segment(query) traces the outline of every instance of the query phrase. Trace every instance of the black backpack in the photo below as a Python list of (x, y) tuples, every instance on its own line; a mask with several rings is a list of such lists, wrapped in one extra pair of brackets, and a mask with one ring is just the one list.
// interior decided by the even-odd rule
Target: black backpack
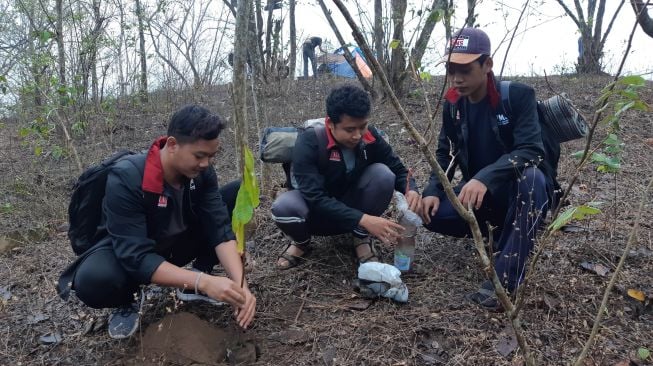
[(108, 174), (111, 167), (117, 162), (127, 157), (136, 154), (132, 151), (122, 150), (99, 164), (89, 168), (81, 174), (73, 188), (68, 210), (69, 227), (68, 234), (73, 251), (78, 255), (82, 254), (92, 247), (97, 241), (95, 237), (102, 218), (102, 206)]
[[(561, 152), (560, 143), (584, 137), (587, 133), (587, 126), (585, 122), (579, 114), (572, 111), (574, 108), (568, 100), (556, 96), (546, 100), (537, 102), (538, 123), (540, 123), (542, 139), (544, 147), (544, 159), (540, 164), (540, 168), (553, 180), (553, 194), (551, 207), (555, 207), (562, 195), (562, 190), (557, 178), (557, 169)], [(499, 85), (501, 100), (500, 108), (503, 110), (498, 112), (504, 113), (508, 118), (512, 118), (512, 113), (511, 102), (509, 96), (510, 81), (501, 81)], [(557, 107), (551, 108), (552, 105)]]

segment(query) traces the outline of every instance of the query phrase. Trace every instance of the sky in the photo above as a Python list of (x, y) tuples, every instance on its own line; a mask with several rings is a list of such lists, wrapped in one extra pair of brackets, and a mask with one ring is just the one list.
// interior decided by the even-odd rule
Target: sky
[[(521, 22), (507, 58), (504, 75), (509, 76), (538, 76), (573, 72), (578, 52), (577, 42), (579, 35), (574, 22), (564, 14), (562, 7), (554, 0), (530, 0), (531, 5)], [(491, 39), (494, 56), (495, 71), (498, 73), (504, 59), (508, 41), (501, 43), (516, 25), (524, 0), (491, 1), (485, 0), (477, 4), (478, 23)], [(621, 10), (606, 41), (604, 63), (607, 73), (615, 73), (625, 51), (627, 41), (635, 21), (635, 14), (627, 0)], [(331, 50), (339, 47), (338, 42), (320, 8), (313, 0), (300, 0), (296, 8), (297, 37), (320, 36), (335, 46)], [(648, 80), (653, 78), (653, 63), (650, 58), (653, 39), (649, 37), (637, 26), (631, 50), (624, 69), (626, 74), (643, 74)], [(440, 22), (436, 27), (431, 37), (430, 49), (423, 63), (427, 71), (433, 74), (441, 74), (445, 71), (434, 62), (440, 58), (444, 50), (444, 28)], [(327, 0), (325, 2), (332, 11), (333, 17), (346, 40), (353, 43), (350, 29), (343, 17), (333, 3)], [(607, 0), (603, 30), (604, 32), (619, 2), (618, 0)], [(457, 8), (454, 26), (460, 26), (467, 11), (463, 1), (457, 1), (461, 7)], [(361, 0), (357, 2), (367, 10), (366, 17), (373, 18), (373, 0)], [(356, 8), (351, 0), (344, 3), (353, 14)], [(409, 1), (409, 4), (430, 4), (431, 0), (423, 1)], [(297, 64), (297, 75), (301, 72), (301, 57)], [(573, 0), (564, 0), (569, 4), (573, 4)], [(405, 37), (409, 37), (411, 32), (406, 32)], [(384, 7), (390, 1), (384, 1)]]

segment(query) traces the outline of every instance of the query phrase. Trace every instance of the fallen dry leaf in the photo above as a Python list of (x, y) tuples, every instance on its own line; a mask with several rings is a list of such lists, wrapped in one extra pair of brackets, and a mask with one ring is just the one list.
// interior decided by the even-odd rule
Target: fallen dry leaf
[(633, 298), (642, 302), (645, 301), (645, 294), (641, 291), (634, 289), (628, 289), (627, 292), (628, 295)]
[(309, 334), (305, 331), (297, 329), (288, 329), (290, 330), (285, 330), (277, 333), (271, 334), (268, 339), (277, 341), (283, 344), (293, 345), (300, 344), (307, 342), (310, 338)]
[(646, 144), (650, 145), (648, 146), (653, 146), (653, 138), (648, 138), (644, 140)]
[(586, 262), (582, 262), (580, 265), (582, 268), (587, 270), (593, 272), (598, 275), (604, 277), (610, 272), (609, 268), (599, 263)]
[(514, 331), (511, 326), (506, 326), (501, 332), (498, 336), (498, 342), (495, 348), (502, 356), (507, 358), (513, 351), (515, 351), (518, 345)]

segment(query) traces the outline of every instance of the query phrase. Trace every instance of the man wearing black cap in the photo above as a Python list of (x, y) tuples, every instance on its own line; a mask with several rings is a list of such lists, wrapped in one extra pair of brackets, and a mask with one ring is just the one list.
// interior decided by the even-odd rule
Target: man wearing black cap
[[(523, 279), (528, 256), (533, 247), (538, 227), (548, 210), (552, 184), (552, 179), (537, 167), (544, 155), (543, 145), (533, 88), (520, 83), (511, 83), (509, 91), (512, 111), (509, 116), (501, 107), (502, 102), (492, 70), (491, 45), (488, 36), (480, 29), (464, 28), (452, 41), (445, 59), (448, 79), (452, 87), (447, 91), (443, 112), (443, 125), (440, 131), (436, 155), (439, 164), (451, 180), (455, 166), (460, 168), (463, 180), (454, 188), (463, 206), (472, 208), (484, 234), (488, 236), (487, 223), (495, 227), (493, 233), (495, 269), (500, 279), (509, 291), (514, 291)], [(446, 196), (437, 176), (432, 172), (428, 185), (423, 194), (423, 218), (427, 229), (447, 235), (459, 237), (470, 236), (470, 231), (465, 221), (459, 216)], [(490, 280), (483, 283), (478, 291), (467, 297), (488, 310), (501, 310)]]

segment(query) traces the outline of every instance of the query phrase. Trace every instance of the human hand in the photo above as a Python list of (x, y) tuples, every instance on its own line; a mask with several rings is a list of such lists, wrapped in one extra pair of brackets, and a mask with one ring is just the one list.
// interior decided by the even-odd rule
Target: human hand
[(200, 274), (201, 277), (198, 286), (199, 290), (211, 298), (228, 303), (235, 307), (241, 308), (245, 306), (246, 302), (246, 295), (243, 289), (230, 279), (225, 277), (212, 276), (207, 274)]
[(407, 192), (405, 196), (410, 210), (420, 215), (422, 210), (422, 200), (420, 195), (415, 191), (411, 190)]
[(440, 201), (439, 197), (435, 196), (428, 196), (422, 198), (422, 209), (420, 214), (424, 223), (429, 225), (431, 221), (431, 217), (435, 215), (439, 209)]
[(241, 307), (236, 307), (234, 315), (236, 316), (236, 320), (239, 326), (246, 330), (252, 322), (256, 311), (256, 299), (246, 286), (243, 290), (245, 294), (245, 304)]
[(402, 226), (390, 220), (381, 217), (364, 214), (359, 223), (364, 229), (387, 245), (397, 240), (400, 234), (404, 229)]
[(472, 178), (469, 182), (464, 185), (459, 194), (458, 197), (464, 207), (467, 209), (469, 205), (473, 205), (476, 210), (480, 209), (483, 201), (484, 196), (487, 191), (485, 184), (480, 181)]

